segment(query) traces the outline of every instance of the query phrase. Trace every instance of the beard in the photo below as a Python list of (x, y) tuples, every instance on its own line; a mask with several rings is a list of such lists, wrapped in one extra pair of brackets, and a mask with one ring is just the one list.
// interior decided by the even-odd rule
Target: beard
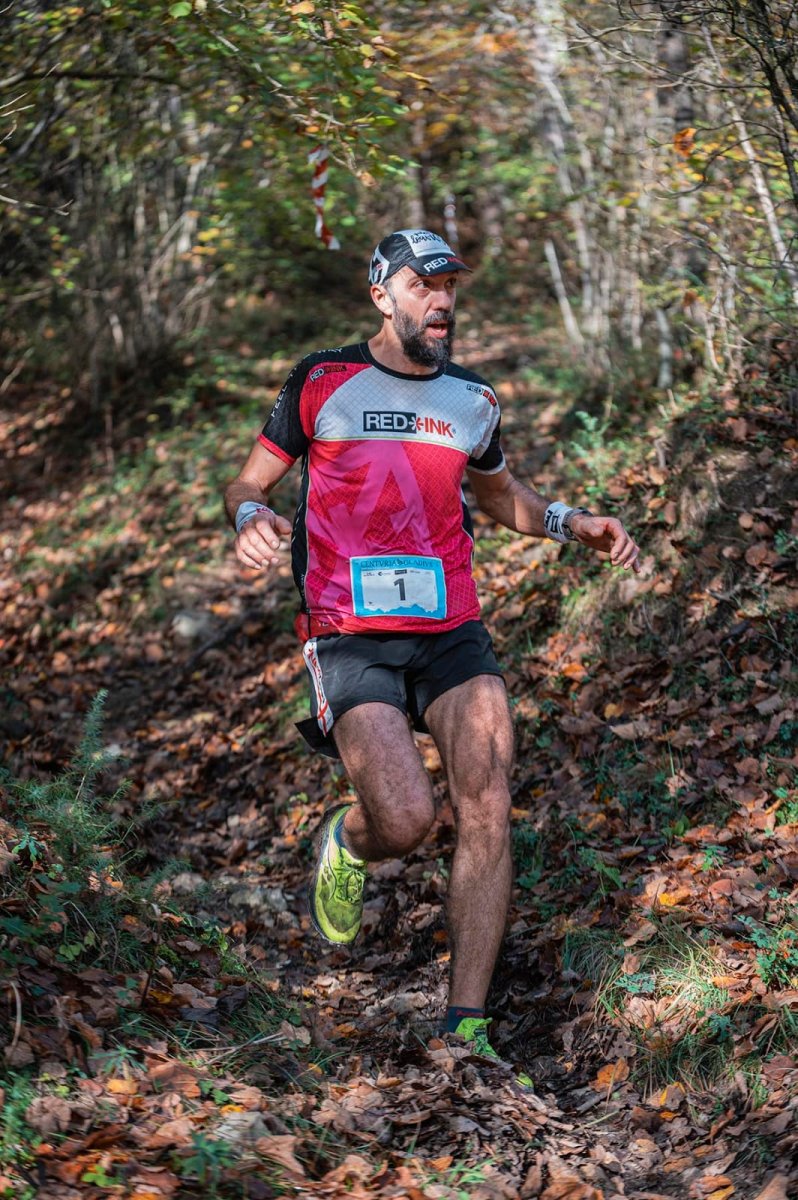
[[(394, 327), (405, 354), (409, 360), (419, 365), (427, 367), (445, 368), (451, 360), (456, 322), (453, 314), (446, 311), (437, 311), (432, 313), (420, 324), (416, 324), (406, 312), (395, 305), (393, 315)], [(445, 338), (429, 338), (424, 335), (428, 325), (446, 323), (449, 329)]]

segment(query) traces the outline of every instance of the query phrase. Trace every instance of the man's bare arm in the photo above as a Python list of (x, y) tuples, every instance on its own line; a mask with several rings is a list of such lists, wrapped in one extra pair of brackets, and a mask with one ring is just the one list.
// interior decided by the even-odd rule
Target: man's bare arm
[[(241, 504), (248, 501), (267, 506), (271, 491), (292, 466), (257, 442), (237, 478), (225, 489), (224, 500), (226, 512), (231, 525), (236, 526), (236, 515)], [(277, 552), (282, 548), (281, 538), (291, 537), (291, 523), (267, 507), (265, 511), (248, 520), (236, 537), (235, 549), (238, 560), (245, 566), (257, 570), (278, 564)]]
[(468, 471), (469, 480), (480, 509), (494, 520), (508, 528), (535, 536), (545, 536), (543, 518), (549, 502), (536, 491), (517, 480), (506, 466), (502, 470), (491, 474), (484, 474), (474, 471)]
[[(550, 502), (536, 491), (520, 482), (505, 468), (493, 474), (484, 474), (474, 471), (467, 472), (480, 509), (497, 522), (518, 532), (538, 536), (548, 536), (544, 524), (544, 517)], [(570, 517), (570, 526), (577, 541), (599, 551), (609, 552), (611, 563), (640, 572), (639, 548), (618, 518), (575, 513)]]

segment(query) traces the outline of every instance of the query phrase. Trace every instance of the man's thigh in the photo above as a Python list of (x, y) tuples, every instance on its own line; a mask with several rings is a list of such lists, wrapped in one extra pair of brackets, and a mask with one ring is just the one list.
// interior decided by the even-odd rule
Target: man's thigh
[(421, 651), (413, 661), (413, 669), (408, 675), (408, 707), (416, 729), (427, 730), (426, 714), (440, 696), (476, 677), (494, 675), (501, 678), (501, 670), (497, 661), (489, 633), (480, 620), (475, 620), (464, 623), (452, 630), (423, 639), (417, 639)]
[(393, 705), (382, 703), (366, 703), (350, 709), (335, 721), (333, 735), (346, 772), (370, 814), (376, 816), (387, 808), (400, 811), (409, 807), (432, 806), (431, 786), (419, 754), (405, 714)]
[(501, 678), (491, 674), (476, 676), (445, 692), (429, 705), (424, 714), (425, 722), (438, 748), (447, 773), (453, 800), (459, 797), (478, 796), (498, 786), (506, 786), (512, 765), (513, 749), (513, 730), (505, 686)]

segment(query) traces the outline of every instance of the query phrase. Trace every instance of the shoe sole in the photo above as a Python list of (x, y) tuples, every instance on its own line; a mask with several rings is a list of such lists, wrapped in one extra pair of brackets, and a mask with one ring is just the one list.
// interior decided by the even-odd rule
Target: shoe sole
[(322, 849), (331, 823), (340, 810), (352, 806), (348, 803), (343, 803), (333, 807), (324, 816), (314, 841), (314, 847), (316, 851), (316, 863), (311, 881), (308, 897), (308, 909), (312, 924), (321, 938), (331, 945), (340, 946), (346, 946), (356, 939), (357, 930), (351, 939), (344, 941), (337, 941), (330, 938), (320, 925), (316, 915), (314, 900), (316, 887), (321, 870), (322, 856)]

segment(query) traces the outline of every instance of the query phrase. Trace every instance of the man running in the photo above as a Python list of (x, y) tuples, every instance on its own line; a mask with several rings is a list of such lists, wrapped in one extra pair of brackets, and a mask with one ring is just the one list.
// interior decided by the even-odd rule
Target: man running
[[(360, 928), (367, 863), (406, 855), (426, 837), (435, 816), (432, 789), (408, 724), (431, 734), (442, 757), (457, 823), (447, 905), (451, 944), (451, 975), (446, 1026), (484, 1055), (498, 1057), (487, 1040), (486, 995), (505, 927), (511, 888), (509, 779), (513, 750), (512, 726), (504, 685), (487, 630), (482, 624), (472, 570), (473, 528), (460, 485), (465, 471), (480, 510), (509, 529), (562, 542), (573, 540), (609, 554), (613, 564), (639, 571), (638, 548), (619, 520), (548, 500), (513, 477), (503, 458), (497, 397), (485, 379), (451, 361), (457, 275), (468, 268), (441, 237), (426, 230), (408, 229), (389, 234), (376, 248), (369, 269), (370, 294), (383, 319), (380, 331), (367, 342), (309, 355), (292, 370), (241, 473), (224, 495), (240, 563), (255, 570), (274, 567), (284, 538), (291, 538), (293, 572), (302, 602), (296, 624), (310, 680), (312, 718), (299, 727), (313, 747), (341, 759), (358, 798), (330, 809), (323, 819), (309, 901), (313, 925), (329, 943), (350, 944)], [(271, 490), (298, 459), (302, 460), (300, 496), (293, 524), (267, 507)]]

